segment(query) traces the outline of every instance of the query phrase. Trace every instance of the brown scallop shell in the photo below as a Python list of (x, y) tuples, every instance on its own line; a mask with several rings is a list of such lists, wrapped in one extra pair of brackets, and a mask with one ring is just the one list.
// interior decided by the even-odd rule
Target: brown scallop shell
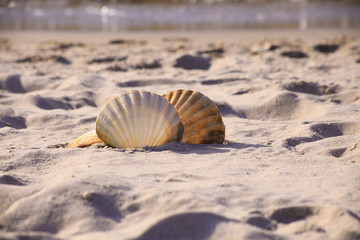
[(171, 91), (163, 96), (175, 107), (179, 114), (184, 128), (183, 138), (181, 142), (188, 143), (224, 143), (225, 135), (225, 129), (220, 112), (216, 105), (207, 97), (201, 93), (196, 91), (179, 89), (179, 90)]
[(86, 133), (77, 138), (71, 142), (65, 147), (68, 148), (74, 148), (78, 147), (81, 148), (89, 146), (96, 143), (102, 143), (104, 142), (100, 139), (98, 137), (95, 130), (93, 130), (91, 131)]

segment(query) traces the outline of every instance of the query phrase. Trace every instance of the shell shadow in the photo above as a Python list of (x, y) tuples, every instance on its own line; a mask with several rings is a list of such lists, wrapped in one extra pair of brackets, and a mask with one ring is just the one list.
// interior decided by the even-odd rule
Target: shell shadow
[(225, 144), (192, 144), (176, 142), (171, 142), (161, 146), (155, 147), (149, 147), (149, 150), (153, 152), (171, 151), (176, 153), (183, 154), (193, 154), (193, 153), (201, 155), (207, 154), (218, 153), (223, 153), (230, 152), (231, 149), (240, 149), (249, 148), (270, 147), (266, 145), (256, 144), (249, 144), (233, 142), (228, 142)]

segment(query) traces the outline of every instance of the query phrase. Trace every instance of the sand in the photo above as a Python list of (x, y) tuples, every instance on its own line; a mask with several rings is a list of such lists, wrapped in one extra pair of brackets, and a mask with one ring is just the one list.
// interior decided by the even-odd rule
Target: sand
[[(360, 31), (313, 30), (303, 31), (182, 32), (84, 33), (1, 32), (0, 50), (0, 239), (184, 239), (360, 239)], [(180, 88), (200, 91), (214, 101), (221, 112), (226, 129), (226, 144), (195, 144), (169, 143), (159, 147), (136, 149), (115, 149), (99, 144), (86, 148), (66, 149), (65, 145), (82, 134), (94, 129), (98, 112), (109, 98), (127, 90), (142, 89), (161, 94)]]

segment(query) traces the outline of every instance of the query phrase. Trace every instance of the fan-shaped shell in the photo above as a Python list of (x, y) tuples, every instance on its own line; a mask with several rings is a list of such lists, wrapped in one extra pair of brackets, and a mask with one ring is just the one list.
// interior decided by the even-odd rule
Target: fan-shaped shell
[(97, 136), (107, 144), (114, 147), (121, 148), (138, 148), (146, 146), (159, 146), (171, 141), (181, 141), (183, 130), (180, 118), (175, 108), (164, 98), (157, 94), (141, 90), (141, 91), (133, 90), (114, 97), (107, 102), (100, 112), (96, 122), (96, 130)]
[(171, 91), (163, 96), (175, 107), (179, 114), (184, 128), (182, 142), (189, 143), (223, 143), (225, 138), (225, 129), (220, 112), (216, 105), (207, 97), (202, 94), (202, 93), (190, 90), (179, 90)]
[(78, 147), (80, 148), (89, 146), (96, 143), (102, 143), (104, 142), (100, 139), (98, 137), (95, 130), (93, 130), (91, 131), (86, 133), (77, 138), (71, 142), (65, 147), (68, 148), (74, 148)]

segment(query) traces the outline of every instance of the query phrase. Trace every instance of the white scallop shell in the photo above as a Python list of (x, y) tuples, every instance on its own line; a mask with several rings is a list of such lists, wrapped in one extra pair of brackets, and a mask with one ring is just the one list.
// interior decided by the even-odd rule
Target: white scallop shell
[(159, 146), (171, 141), (181, 141), (183, 130), (180, 118), (175, 108), (164, 98), (157, 94), (141, 90), (133, 90), (114, 97), (108, 101), (106, 105), (101, 110), (96, 122), (96, 135), (107, 144), (114, 147), (121, 148), (138, 148), (146, 146)]

